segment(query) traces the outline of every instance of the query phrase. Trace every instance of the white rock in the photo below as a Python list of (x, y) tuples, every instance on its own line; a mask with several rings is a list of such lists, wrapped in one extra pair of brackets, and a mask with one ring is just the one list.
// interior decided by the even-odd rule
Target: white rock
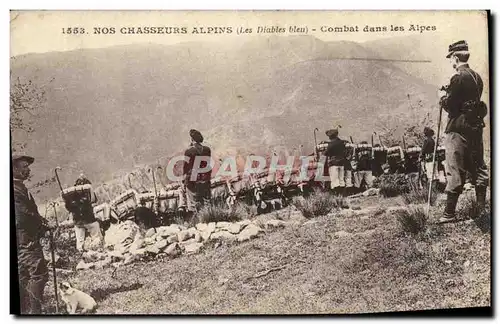
[(167, 238), (167, 243), (170, 244), (180, 241), (178, 240), (178, 236), (175, 234), (174, 234), (168, 237)]
[(224, 240), (233, 241), (237, 239), (238, 238), (234, 235), (226, 231), (219, 231), (221, 232), (216, 232), (211, 234), (210, 239), (220, 239)]
[(463, 266), (466, 268), (468, 268), (470, 265), (470, 260), (469, 262), (468, 260), (464, 262)]
[(197, 230), (201, 232), (206, 230), (208, 228), (208, 224), (204, 223), (197, 223), (199, 224), (195, 224), (197, 225), (195, 226)]
[(126, 256), (124, 261), (123, 264), (125, 265), (133, 263), (138, 257), (135, 255), (130, 254)]
[(160, 250), (157, 246), (156, 248), (156, 244), (152, 245), (151, 245), (147, 247), (146, 246), (146, 251), (150, 253), (155, 255), (161, 252), (160, 251)]
[(226, 229), (230, 227), (232, 223), (223, 221), (219, 222), (216, 223), (216, 228), (222, 229)]
[(190, 232), (192, 231), (185, 230), (183, 230), (177, 233), (179, 243), (180, 242), (185, 241), (193, 237), (194, 237), (194, 233)]
[(145, 240), (141, 238), (134, 241), (131, 245), (129, 251), (132, 251), (137, 250), (143, 248), (145, 245)]
[(406, 209), (406, 207), (402, 206), (391, 206), (387, 208), (386, 212), (390, 214), (392, 214), (400, 212)]
[(146, 253), (146, 249), (144, 248), (140, 249), (139, 249), (129, 252), (133, 255), (135, 255), (139, 257), (143, 257)]
[(203, 245), (202, 243), (198, 243), (194, 242), (195, 243), (191, 243), (184, 246), (186, 253), (196, 253), (200, 250)]
[[(152, 236), (154, 237), (146, 237), (144, 240), (144, 244), (147, 245), (151, 245), (155, 243), (156, 243), (156, 236)], [(157, 236), (160, 237), (162, 236)]]
[(181, 249), (179, 244), (177, 243), (172, 243), (166, 248), (164, 252), (168, 255), (171, 256), (176, 256), (180, 254), (181, 253)]
[(379, 188), (371, 188), (363, 192), (363, 196), (367, 197), (368, 196), (374, 196), (379, 194), (380, 190)]
[(177, 224), (171, 224), (167, 227), (169, 227), (173, 230), (177, 232), (181, 231), (181, 230), (185, 229), (184, 227)]
[(202, 242), (202, 240), (201, 233), (197, 231), (195, 234), (194, 238), (195, 242)]
[(344, 231), (338, 231), (334, 233), (335, 236), (340, 237), (348, 237), (352, 235), (351, 233)]
[(237, 239), (239, 242), (249, 240), (258, 236), (258, 234), (264, 231), (259, 227), (253, 224), (250, 224), (244, 229), (240, 232), (237, 238)]
[(166, 239), (161, 240), (163, 241), (159, 241), (153, 245), (155, 247), (159, 249), (160, 251), (165, 249), (167, 247), (168, 243)]
[(158, 235), (164, 238), (165, 238), (171, 235), (176, 234), (180, 232), (180, 230), (176, 230), (179, 228), (167, 226), (163, 226), (158, 229)]
[(86, 263), (84, 262), (86, 261), (82, 260), (77, 264), (76, 269), (79, 270), (85, 270), (90, 269), (96, 266), (95, 265), (94, 263)]
[(215, 232), (216, 228), (216, 224), (215, 222), (211, 222), (207, 224), (207, 231), (209, 231), (211, 233)]
[(155, 228), (151, 228), (147, 230), (145, 234), (145, 237), (150, 237), (156, 234), (156, 230)]
[(204, 242), (209, 240), (211, 236), (212, 232), (206, 231), (204, 231), (200, 233), (201, 238)]
[(248, 219), (243, 220), (238, 222), (237, 223), (241, 225), (241, 229), (243, 229), (247, 226), (253, 223)]
[(229, 233), (234, 234), (239, 234), (242, 229), (242, 228), (241, 224), (236, 223), (232, 223), (228, 228)]
[(276, 219), (274, 219), (267, 221), (265, 224), (266, 228), (283, 228), (286, 226), (286, 222), (285, 221)]

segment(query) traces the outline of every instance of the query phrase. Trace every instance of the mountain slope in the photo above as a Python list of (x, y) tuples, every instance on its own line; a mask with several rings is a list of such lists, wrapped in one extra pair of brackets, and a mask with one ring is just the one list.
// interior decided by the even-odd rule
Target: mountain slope
[[(353, 57), (373, 57), (373, 50), (352, 42), (325, 42), (310, 36), (271, 37), (232, 44), (188, 43), (168, 46), (160, 45), (140, 45), (25, 55), (11, 59), (12, 74), (45, 86), (48, 104), (37, 113), (34, 136), (28, 139), (27, 151), (38, 160), (33, 167), (34, 182), (48, 178), (57, 164), (63, 167), (62, 181), (70, 186), (81, 169), (96, 183), (111, 180), (113, 176), (137, 165), (151, 163), (185, 148), (189, 142), (188, 131), (192, 128), (199, 129), (215, 152), (224, 152), (238, 149), (263, 153), (276, 144), (291, 147), (304, 146), (304, 154), (313, 150), (312, 130), (318, 126), (322, 139), (325, 130), (335, 124), (342, 124), (342, 137), (351, 135), (357, 140), (369, 140), (378, 114), (407, 110), (407, 94), (422, 100), (429, 109), (437, 102), (435, 88), (408, 74), (390, 62), (345, 59)], [(37, 194), (42, 200), (57, 194), (57, 187), (53, 185)]]

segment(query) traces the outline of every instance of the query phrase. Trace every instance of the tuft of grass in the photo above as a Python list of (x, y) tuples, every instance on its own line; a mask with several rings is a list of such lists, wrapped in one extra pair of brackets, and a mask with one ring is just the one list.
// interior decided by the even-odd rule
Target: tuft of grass
[(404, 193), (409, 193), (411, 190), (411, 180), (409, 176), (404, 174), (385, 174), (380, 176), (373, 185), (380, 189), (380, 195), (386, 198), (399, 196)]
[(307, 198), (299, 199), (294, 199), (292, 203), (306, 218), (310, 218), (327, 215), (330, 212), (335, 209), (346, 208), (348, 205), (344, 197), (337, 196), (333, 195), (327, 192), (316, 192)]
[(400, 224), (403, 231), (414, 235), (424, 231), (427, 225), (427, 217), (424, 208), (420, 206), (408, 206), (408, 208), (399, 211), (397, 218)]
[(475, 199), (475, 198), (469, 195), (464, 195), (463, 200), (462, 198), (457, 209), (457, 218), (463, 220), (472, 219), (479, 229), (484, 233), (490, 232), (491, 228), (491, 206), (489, 200), (486, 201), (485, 210), (481, 211), (478, 204)]
[(230, 222), (240, 221), (241, 220), (251, 218), (255, 213), (253, 206), (248, 205), (243, 203), (237, 203), (231, 207), (225, 205), (219, 204), (211, 204), (202, 208), (197, 214), (194, 221), (204, 223), (225, 221)]
[[(409, 186), (410, 190), (401, 194), (404, 202), (407, 204), (414, 204), (427, 203), (429, 190), (428, 186), (421, 188), (414, 182), (409, 182)], [(430, 202), (433, 207), (437, 199), (438, 192), (434, 185), (431, 189), (431, 200)]]

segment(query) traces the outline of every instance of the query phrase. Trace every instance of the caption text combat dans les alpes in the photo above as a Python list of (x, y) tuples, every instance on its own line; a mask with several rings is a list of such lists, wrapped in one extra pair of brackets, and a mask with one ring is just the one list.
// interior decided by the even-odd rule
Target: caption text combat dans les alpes
[[(423, 32), (436, 31), (438, 27), (427, 25), (412, 24), (405, 26), (390, 25), (386, 26), (374, 26), (366, 25), (362, 26), (356, 25), (331, 26), (325, 25), (317, 27), (313, 27), (292, 25), (284, 27), (278, 25), (274, 26), (240, 27), (225, 26), (223, 27), (187, 27), (161, 26), (157, 27), (151, 26), (136, 26), (114, 27), (93, 27), (90, 33), (99, 35), (128, 34), (134, 35), (141, 34), (231, 34), (235, 33), (240, 34), (253, 34), (251, 33), (264, 34), (297, 33), (321, 32), (324, 33), (346, 33), (369, 32), (402, 32), (406, 31), (413, 32)], [(89, 34), (89, 30), (82, 27), (66, 27), (61, 29), (63, 34)]]

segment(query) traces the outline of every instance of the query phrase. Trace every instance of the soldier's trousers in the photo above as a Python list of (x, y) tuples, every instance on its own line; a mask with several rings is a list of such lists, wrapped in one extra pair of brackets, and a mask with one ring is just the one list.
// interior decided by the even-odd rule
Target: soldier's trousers
[(461, 193), (467, 177), (470, 177), (471, 183), (477, 186), (487, 186), (489, 181), (488, 170), (484, 161), (483, 151), (482, 130), (481, 132), (467, 138), (457, 133), (452, 132), (448, 133), (445, 141), (446, 157), (446, 171), (447, 181), (446, 192), (458, 194)]
[(345, 185), (345, 181), (344, 174), (345, 174), (344, 170), (344, 166), (330, 166), (328, 170), (328, 171), (330, 178), (330, 188), (333, 189), (340, 187), (344, 188), (346, 184)]
[(48, 269), (44, 257), (42, 248), (39, 242), (31, 242), (30, 244), (18, 247), (18, 269), (20, 285), (21, 313), (24, 314), (41, 314), (42, 308), (44, 289), (48, 279)]
[(202, 182), (189, 182), (185, 184), (186, 206), (187, 211), (195, 212), (199, 210), (202, 206), (210, 204), (211, 196), (211, 187), (210, 181), (206, 181)]
[(88, 232), (91, 239), (91, 243), (89, 247), (85, 247), (90, 250), (97, 249), (102, 243), (103, 239), (99, 224), (96, 220), (95, 222), (89, 224), (79, 225), (75, 225), (74, 228), (76, 240), (76, 247), (79, 252), (83, 251), (86, 234)]

